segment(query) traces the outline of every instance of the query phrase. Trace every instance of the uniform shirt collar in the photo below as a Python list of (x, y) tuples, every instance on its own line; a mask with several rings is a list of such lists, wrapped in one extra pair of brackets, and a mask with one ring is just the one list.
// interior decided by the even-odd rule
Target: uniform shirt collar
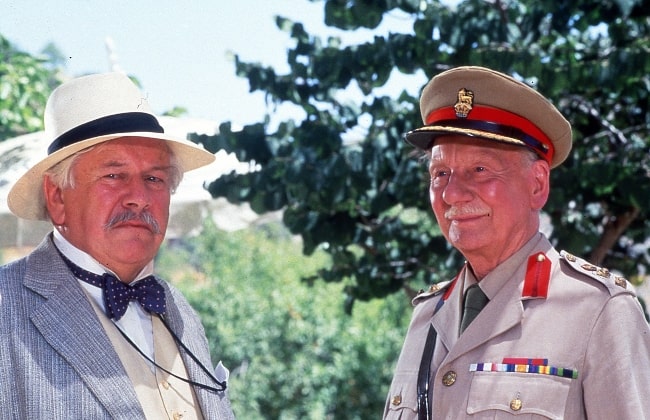
[[(511, 279), (514, 274), (521, 266), (526, 264), (527, 258), (531, 255), (538, 245), (540, 241), (544, 238), (542, 233), (537, 232), (520, 249), (500, 264), (479, 282), (482, 290), (490, 300), (493, 299), (506, 282)], [(463, 292), (470, 286), (477, 281), (469, 266), (464, 279)]]

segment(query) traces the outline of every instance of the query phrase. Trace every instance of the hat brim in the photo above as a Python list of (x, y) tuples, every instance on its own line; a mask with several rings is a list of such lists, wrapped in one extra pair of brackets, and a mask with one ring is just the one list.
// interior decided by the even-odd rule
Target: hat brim
[[(404, 140), (419, 149), (424, 150), (428, 150), (433, 147), (436, 138), (445, 135), (459, 135), (504, 143), (516, 146), (527, 147), (526, 143), (517, 138), (505, 136), (481, 130), (440, 125), (430, 125), (411, 130), (404, 135)], [(560, 164), (568, 156), (568, 151), (563, 154), (558, 152), (564, 149), (557, 149), (549, 167), (554, 168)]]
[(216, 159), (214, 155), (190, 142), (179, 138), (162, 133), (140, 132), (127, 132), (100, 136), (77, 142), (60, 149), (46, 157), (31, 168), (16, 182), (8, 194), (7, 201), (8, 207), (16, 216), (30, 220), (49, 220), (42, 191), (42, 183), (45, 172), (60, 162), (80, 151), (104, 142), (125, 137), (136, 137), (147, 138), (165, 141), (170, 148), (182, 172), (186, 172), (210, 164)]

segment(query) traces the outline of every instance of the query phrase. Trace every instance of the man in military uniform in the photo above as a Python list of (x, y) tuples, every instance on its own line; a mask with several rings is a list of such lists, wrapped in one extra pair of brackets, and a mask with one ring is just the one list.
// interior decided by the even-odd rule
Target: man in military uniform
[(571, 126), (550, 102), (530, 87), (506, 75), (481, 67), (459, 67), (439, 74), (423, 89), (420, 104), (424, 127), (408, 132), (405, 140), (428, 154), (430, 161), (430, 201), (441, 230), (448, 241), (463, 254), (467, 262), (453, 281), (436, 286), (414, 298), (415, 310), (394, 375), (384, 413), (385, 419), (428, 419), (507, 418), (518, 415), (528, 418), (577, 419), (650, 419), (650, 331), (637, 298), (626, 280), (562, 251), (558, 253), (539, 229), (539, 214), (548, 199), (550, 170), (563, 163), (571, 148)]

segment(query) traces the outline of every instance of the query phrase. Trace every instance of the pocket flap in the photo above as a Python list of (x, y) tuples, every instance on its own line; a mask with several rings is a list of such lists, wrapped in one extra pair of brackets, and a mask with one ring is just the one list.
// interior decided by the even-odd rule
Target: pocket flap
[(476, 372), (471, 383), (467, 413), (474, 414), (489, 410), (498, 410), (507, 412), (511, 414), (535, 414), (554, 419), (562, 419), (566, 407), (571, 379), (556, 376), (527, 374), (492, 372)]

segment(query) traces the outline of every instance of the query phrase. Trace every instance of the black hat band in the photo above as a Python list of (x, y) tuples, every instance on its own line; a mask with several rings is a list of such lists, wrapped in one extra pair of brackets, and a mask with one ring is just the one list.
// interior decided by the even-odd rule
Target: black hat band
[(81, 141), (101, 136), (106, 135), (134, 132), (164, 133), (164, 129), (160, 125), (157, 119), (151, 114), (140, 112), (130, 112), (111, 115), (87, 122), (67, 131), (55, 139), (48, 148), (48, 155), (53, 153), (65, 147)]

